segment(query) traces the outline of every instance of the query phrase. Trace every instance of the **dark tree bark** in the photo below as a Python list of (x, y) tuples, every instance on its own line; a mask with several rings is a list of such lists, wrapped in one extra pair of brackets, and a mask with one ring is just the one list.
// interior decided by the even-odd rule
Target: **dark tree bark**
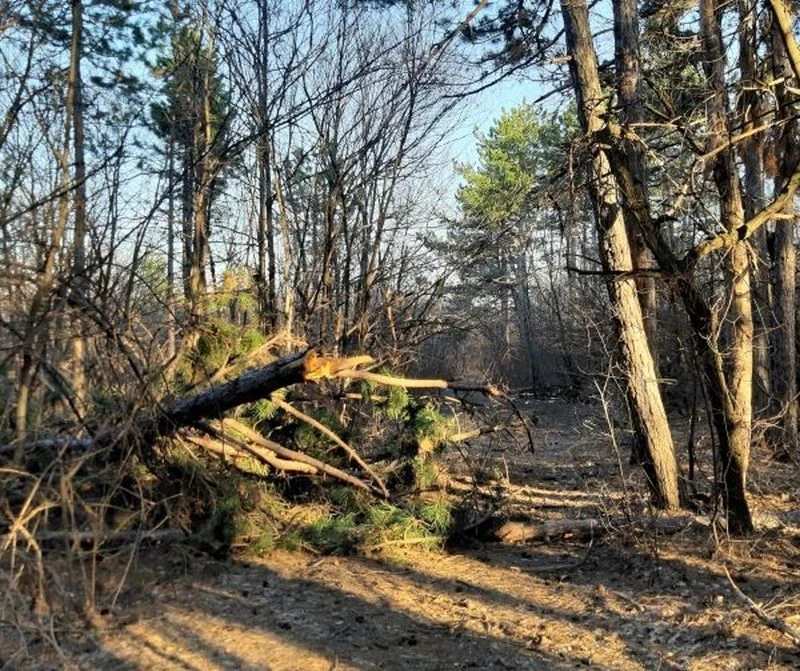
[[(697, 245), (682, 258), (677, 257), (666, 242), (658, 225), (651, 217), (649, 203), (633, 176), (626, 153), (621, 149), (622, 129), (611, 123), (606, 131), (612, 157), (611, 169), (621, 190), (628, 195), (626, 201), (661, 269), (671, 275), (692, 327), (712, 417), (719, 444), (718, 467), (729, 528), (733, 534), (746, 534), (752, 531), (753, 525), (746, 494), (746, 476), (750, 437), (752, 378), (752, 325), (748, 265), (745, 242), (794, 196), (800, 183), (800, 176), (795, 172), (776, 200), (745, 222), (740, 186), (731, 148), (725, 141), (728, 136), (727, 115), (721, 77), (724, 60), (715, 9), (707, 3), (703, 5), (704, 63), (708, 69), (710, 126), (708, 150), (716, 157), (714, 175), (719, 193), (721, 215), (725, 231)], [(737, 316), (731, 326), (732, 342), (726, 358), (720, 350), (718, 339), (718, 317), (698, 291), (692, 276), (695, 265), (706, 254), (726, 249), (732, 265), (732, 313)]]
[(257, 287), (260, 319), (262, 328), (273, 331), (277, 326), (277, 265), (275, 249), (275, 227), (273, 207), (274, 195), (272, 168), (270, 124), (268, 104), (269, 86), (269, 63), (270, 35), (269, 10), (266, 0), (258, 0), (258, 39), (260, 50), (256, 60), (257, 100), (258, 109), (256, 116), (259, 138), (257, 146), (258, 186), (257, 255), (258, 260)]
[[(753, 216), (765, 205), (763, 155), (765, 131), (759, 128), (764, 123), (761, 87), (759, 83), (757, 5), (756, 0), (738, 0), (739, 16), (739, 65), (741, 73), (738, 96), (738, 122), (747, 138), (741, 145), (741, 153), (744, 170), (744, 209), (747, 219)], [(753, 266), (751, 275), (752, 281), (754, 312), (754, 401), (756, 409), (765, 409), (769, 404), (771, 381), (769, 358), (769, 332), (773, 325), (770, 316), (769, 268), (766, 235), (766, 228), (761, 228), (754, 236), (751, 244), (757, 261)]]
[[(637, 0), (617, 0), (613, 3), (614, 23), (616, 84), (619, 120), (626, 133), (621, 142), (622, 150), (627, 155), (632, 177), (638, 187), (636, 193), (647, 198), (647, 168), (645, 158), (645, 147), (637, 127), (643, 120), (644, 116), (641, 95), (641, 65)], [(636, 280), (639, 298), (642, 308), (648, 340), (654, 359), (658, 362), (657, 333), (657, 298), (655, 280), (650, 276), (638, 276)], [(626, 228), (631, 248), (633, 267), (636, 271), (652, 267), (652, 256), (644, 241), (642, 233), (630, 211), (625, 194), (622, 194), (622, 203), (626, 213)]]
[[(732, 531), (736, 533), (749, 533), (754, 529), (746, 497), (746, 481), (750, 450), (752, 413), (753, 375), (753, 325), (747, 241), (739, 240), (732, 247), (729, 254), (731, 281), (730, 318), (731, 341), (727, 358), (728, 377), (723, 399), (727, 418), (728, 441), (720, 441), (721, 475), (729, 505), (728, 520)], [(728, 231), (739, 231), (745, 220), (741, 186), (733, 149), (727, 141), (731, 134), (725, 87), (725, 59), (720, 27), (717, 15), (718, 7), (716, 0), (701, 0), (700, 10), (703, 62), (709, 89), (707, 100), (709, 130), (707, 151), (716, 153), (713, 170), (714, 180), (719, 193), (721, 224)]]
[[(83, 86), (81, 67), (83, 47), (83, 9), (82, 0), (72, 0), (72, 33), (70, 49), (70, 65), (68, 79), (67, 105), (72, 115), (74, 174), (73, 215), (74, 221), (73, 262), (73, 296), (76, 306), (85, 303), (87, 289), (85, 240), (87, 234), (85, 144), (84, 119)], [(82, 413), (84, 413), (87, 393), (86, 368), (86, 341), (79, 323), (80, 315), (76, 311), (75, 318), (77, 333), (72, 334), (71, 345), (71, 378), (75, 407)]]
[[(796, 327), (796, 251), (794, 243), (795, 202), (789, 202), (776, 223), (774, 238), (773, 264), (774, 284), (774, 328), (771, 333), (773, 372), (773, 413), (778, 417), (775, 429), (768, 434), (768, 438), (784, 456), (796, 455), (798, 446), (798, 423)], [(777, 16), (772, 29), (773, 74), (777, 82), (775, 93), (778, 105), (777, 116), (778, 123), (774, 142), (780, 153), (774, 178), (774, 187), (777, 195), (784, 188), (800, 158), (798, 142), (797, 106), (794, 102), (795, 96), (787, 90), (787, 86), (797, 86), (796, 76), (786, 82), (786, 77), (792, 70)], [(786, 14), (791, 17), (788, 5), (783, 3)]]

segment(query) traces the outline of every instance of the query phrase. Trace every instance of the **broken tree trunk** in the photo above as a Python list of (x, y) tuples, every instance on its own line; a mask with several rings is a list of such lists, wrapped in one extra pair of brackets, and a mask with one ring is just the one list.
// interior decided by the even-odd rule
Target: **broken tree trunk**
[[(389, 493), (379, 476), (358, 455), (354, 449), (336, 437), (336, 441), (373, 481), (372, 485), (351, 474), (268, 440), (256, 432), (232, 420), (226, 420), (226, 425), (211, 426), (208, 421), (221, 420), (227, 412), (241, 405), (269, 397), (278, 390), (295, 384), (321, 381), (332, 378), (361, 378), (387, 385), (460, 390), (464, 389), (479, 390), (490, 396), (504, 396), (501, 391), (490, 385), (464, 385), (443, 380), (416, 380), (366, 373), (355, 368), (375, 361), (368, 355), (344, 358), (319, 356), (314, 351), (303, 351), (288, 355), (264, 367), (247, 371), (232, 379), (202, 392), (162, 405), (157, 411), (131, 418), (127, 426), (105, 429), (93, 437), (71, 438), (53, 438), (25, 444), (0, 446), (0, 453), (11, 452), (21, 448), (25, 451), (43, 450), (76, 451), (127, 449), (132, 444), (139, 445), (146, 460), (159, 439), (172, 437), (185, 428), (198, 429), (212, 436), (213, 440), (187, 436), (195, 445), (219, 456), (225, 454), (225, 443), (239, 455), (247, 454), (274, 468), (324, 474), (388, 499)], [(227, 430), (231, 428), (244, 439), (232, 437)], [(284, 403), (278, 404), (286, 410), (291, 407)], [(314, 421), (303, 415), (305, 421)], [(315, 422), (318, 428), (326, 429)]]

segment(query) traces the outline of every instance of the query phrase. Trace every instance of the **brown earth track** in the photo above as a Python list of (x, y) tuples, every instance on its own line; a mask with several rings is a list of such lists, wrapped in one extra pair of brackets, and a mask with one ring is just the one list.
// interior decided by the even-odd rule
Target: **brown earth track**
[[(524, 547), (488, 544), (438, 553), (409, 548), (367, 556), (317, 557), (308, 554), (279, 552), (257, 561), (215, 561), (182, 547), (143, 552), (135, 571), (128, 576), (114, 611), (99, 617), (94, 630), (80, 625), (60, 633), (61, 658), (29, 646), (26, 657), (9, 616), (0, 623), (0, 656), (6, 668), (153, 669), (391, 670), (498, 669), (800, 669), (800, 650), (752, 615), (733, 593), (723, 570), (727, 566), (743, 591), (795, 627), (800, 627), (800, 532), (778, 524), (748, 541), (730, 541), (697, 527), (669, 537), (618, 530), (592, 542), (561, 541)], [(527, 409), (538, 414), (536, 454), (507, 448), (500, 433), (470, 449), (469, 454), (483, 469), (509, 475), (503, 490), (508, 510), (534, 521), (650, 513), (635, 493), (643, 491), (638, 473), (624, 464), (623, 476), (596, 407), (534, 400)], [(800, 506), (796, 468), (767, 462), (756, 453), (753, 474), (754, 508), (762, 519), (774, 520)], [(124, 562), (104, 561), (99, 579), (115, 590)]]

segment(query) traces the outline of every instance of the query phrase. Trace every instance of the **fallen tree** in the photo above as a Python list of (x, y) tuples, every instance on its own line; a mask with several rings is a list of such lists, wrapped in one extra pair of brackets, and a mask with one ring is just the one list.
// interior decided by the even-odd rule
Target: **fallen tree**
[[(438, 379), (418, 380), (368, 372), (357, 367), (375, 363), (371, 356), (338, 357), (320, 356), (311, 349), (292, 353), (262, 367), (246, 371), (226, 382), (217, 384), (206, 390), (161, 405), (154, 411), (131, 417), (126, 425), (105, 428), (93, 436), (47, 438), (24, 444), (0, 445), (0, 453), (29, 453), (37, 450), (86, 452), (95, 450), (124, 449), (135, 443), (147, 459), (158, 440), (174, 437), (178, 432), (190, 429), (195, 432), (186, 436), (193, 444), (217, 456), (228, 455), (234, 468), (244, 453), (273, 469), (326, 475), (385, 498), (389, 498), (389, 492), (382, 480), (351, 446), (322, 425), (276, 397), (276, 404), (282, 409), (326, 434), (348, 454), (349, 459), (371, 478), (372, 483), (297, 451), (286, 448), (239, 423), (226, 420), (227, 427), (215, 422), (237, 407), (273, 396), (276, 392), (294, 385), (308, 383), (317, 384), (328, 379), (338, 378), (366, 380), (377, 384), (410, 388), (462, 391), (477, 391), (492, 397), (505, 399), (524, 424), (532, 448), (532, 437), (528, 423), (501, 390), (490, 384), (456, 383)], [(198, 431), (208, 436), (197, 436)], [(231, 435), (230, 428), (238, 435)]]

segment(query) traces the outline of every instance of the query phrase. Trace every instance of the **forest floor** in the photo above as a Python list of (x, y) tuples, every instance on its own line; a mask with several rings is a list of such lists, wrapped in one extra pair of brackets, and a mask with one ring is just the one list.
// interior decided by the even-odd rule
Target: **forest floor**
[[(780, 522), (800, 507), (800, 481), (796, 466), (768, 462), (755, 453), (752, 478), (753, 506), (759, 521), (770, 528), (745, 541), (733, 541), (697, 523), (670, 535), (621, 526), (591, 540), (561, 539), (525, 545), (479, 544), (438, 552), (397, 544), (368, 556), (324, 556), (278, 551), (258, 560), (215, 560), (181, 544), (144, 550), (130, 568), (124, 555), (98, 564), (98, 593), (118, 593), (114, 608), (99, 614), (93, 629), (81, 624), (56, 631), (61, 657), (36, 642), (21, 650), (19, 629), (0, 627), (0, 669), (258, 669), (310, 671), (388, 669), (430, 670), (461, 669), (800, 669), (800, 648), (757, 618), (731, 587), (725, 568), (739, 587), (771, 615), (800, 630), (800, 529)], [(535, 400), (527, 408), (538, 416), (535, 454), (502, 445), (502, 433), (469, 453), (505, 478), (502, 485), (515, 510), (533, 522), (591, 517), (613, 520), (630, 513), (646, 518), (654, 513), (627, 491), (642, 492), (638, 473), (615, 455), (597, 406)]]

